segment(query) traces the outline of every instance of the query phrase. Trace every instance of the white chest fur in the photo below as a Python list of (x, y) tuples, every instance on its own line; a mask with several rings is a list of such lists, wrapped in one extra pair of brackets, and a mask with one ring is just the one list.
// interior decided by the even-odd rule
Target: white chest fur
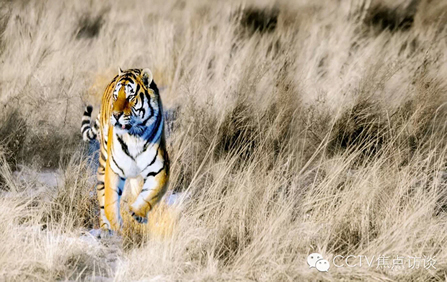
[[(157, 155), (158, 143), (146, 144), (146, 141), (139, 137), (133, 136), (126, 134), (119, 136), (115, 134), (113, 136), (113, 145), (112, 150), (113, 160), (111, 160), (111, 166), (114, 171), (122, 177), (136, 177), (146, 168)], [(144, 150), (145, 144), (146, 146), (146, 150)]]

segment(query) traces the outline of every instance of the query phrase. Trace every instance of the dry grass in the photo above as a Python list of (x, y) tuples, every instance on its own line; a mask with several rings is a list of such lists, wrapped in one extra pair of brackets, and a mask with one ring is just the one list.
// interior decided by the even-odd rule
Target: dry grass
[[(0, 7), (0, 117), (0, 177), (0, 280), (7, 280), (177, 280), (230, 280), (291, 281), (362, 280), (435, 281), (447, 278), (447, 225), (446, 128), (447, 76), (446, 39), (447, 7), (443, 1), (366, 1), (367, 6), (351, 1), (313, 1), (269, 2), (133, 1), (2, 1)], [(173, 207), (162, 202), (152, 213), (148, 225), (136, 225), (127, 216), (123, 235), (97, 241), (84, 232), (97, 227), (97, 206), (93, 188), (94, 173), (87, 157), (87, 145), (81, 142), (79, 127), (84, 104), (93, 102), (97, 109), (101, 92), (118, 68), (150, 67), (162, 92), (165, 109), (176, 109), (173, 131), (168, 140), (172, 166), (170, 189), (187, 196)], [(307, 267), (306, 256), (317, 251), (330, 261), (335, 255), (400, 256), (436, 257), (436, 269), (331, 268), (326, 274)], [(49, 170), (59, 175), (57, 186), (53, 186), (25, 177), (26, 173)]]

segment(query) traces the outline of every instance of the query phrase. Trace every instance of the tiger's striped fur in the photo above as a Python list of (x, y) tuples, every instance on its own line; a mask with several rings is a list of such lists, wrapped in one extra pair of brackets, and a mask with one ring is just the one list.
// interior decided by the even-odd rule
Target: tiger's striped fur
[(86, 107), (83, 115), (81, 127), (81, 131), (83, 138), (84, 141), (88, 141), (93, 140), (97, 138), (97, 136), (99, 125), (99, 115), (98, 117), (95, 121), (95, 123), (92, 128), (91, 123), (91, 116), (93, 109), (94, 108), (90, 105)]
[(152, 78), (152, 74), (149, 69), (131, 69), (124, 72), (120, 70), (104, 92), (100, 112), (94, 126), (90, 126), (91, 120), (92, 106), (86, 107), (82, 121), (81, 131), (84, 140), (91, 140), (98, 137), (100, 144), (100, 157), (97, 178), (96, 190), (101, 210), (100, 225), (102, 229), (120, 230), (122, 223), (120, 212), (120, 198), (123, 193), (124, 185), (127, 178), (133, 178), (141, 175), (144, 179), (142, 188), (134, 203), (130, 207), (130, 212), (134, 219), (141, 223), (146, 221), (147, 214), (166, 192), (169, 176), (169, 160), (165, 145), (163, 110), (158, 88)]

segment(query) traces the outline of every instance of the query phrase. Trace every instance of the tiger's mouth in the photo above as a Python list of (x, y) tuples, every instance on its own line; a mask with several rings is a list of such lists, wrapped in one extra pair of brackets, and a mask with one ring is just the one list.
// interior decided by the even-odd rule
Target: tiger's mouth
[(111, 118), (111, 122), (114, 127), (121, 130), (129, 130), (132, 126), (130, 121), (130, 117), (126, 116), (125, 117), (122, 113), (120, 114), (113, 114)]
[(121, 124), (120, 122), (116, 122), (115, 125), (115, 127), (120, 128), (118, 129), (128, 130), (133, 126), (130, 124)]

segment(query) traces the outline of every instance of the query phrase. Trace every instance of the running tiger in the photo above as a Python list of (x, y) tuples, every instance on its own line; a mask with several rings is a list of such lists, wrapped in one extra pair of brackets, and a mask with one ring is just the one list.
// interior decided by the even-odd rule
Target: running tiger
[(101, 109), (95, 124), (91, 127), (91, 120), (92, 106), (86, 107), (82, 121), (81, 131), (84, 140), (92, 140), (98, 137), (100, 144), (100, 159), (97, 174), (96, 190), (101, 210), (100, 219), (101, 229), (112, 230), (116, 231), (121, 229), (122, 223), (120, 212), (120, 198), (123, 193), (124, 185), (127, 178), (132, 178), (141, 175), (144, 180), (143, 188), (130, 208), (130, 212), (134, 219), (141, 223), (146, 222), (147, 214), (166, 192), (169, 175), (169, 160), (165, 145), (163, 112), (159, 91), (153, 79), (150, 69), (132, 69), (124, 71), (120, 69), (118, 74), (108, 86), (103, 94)]

